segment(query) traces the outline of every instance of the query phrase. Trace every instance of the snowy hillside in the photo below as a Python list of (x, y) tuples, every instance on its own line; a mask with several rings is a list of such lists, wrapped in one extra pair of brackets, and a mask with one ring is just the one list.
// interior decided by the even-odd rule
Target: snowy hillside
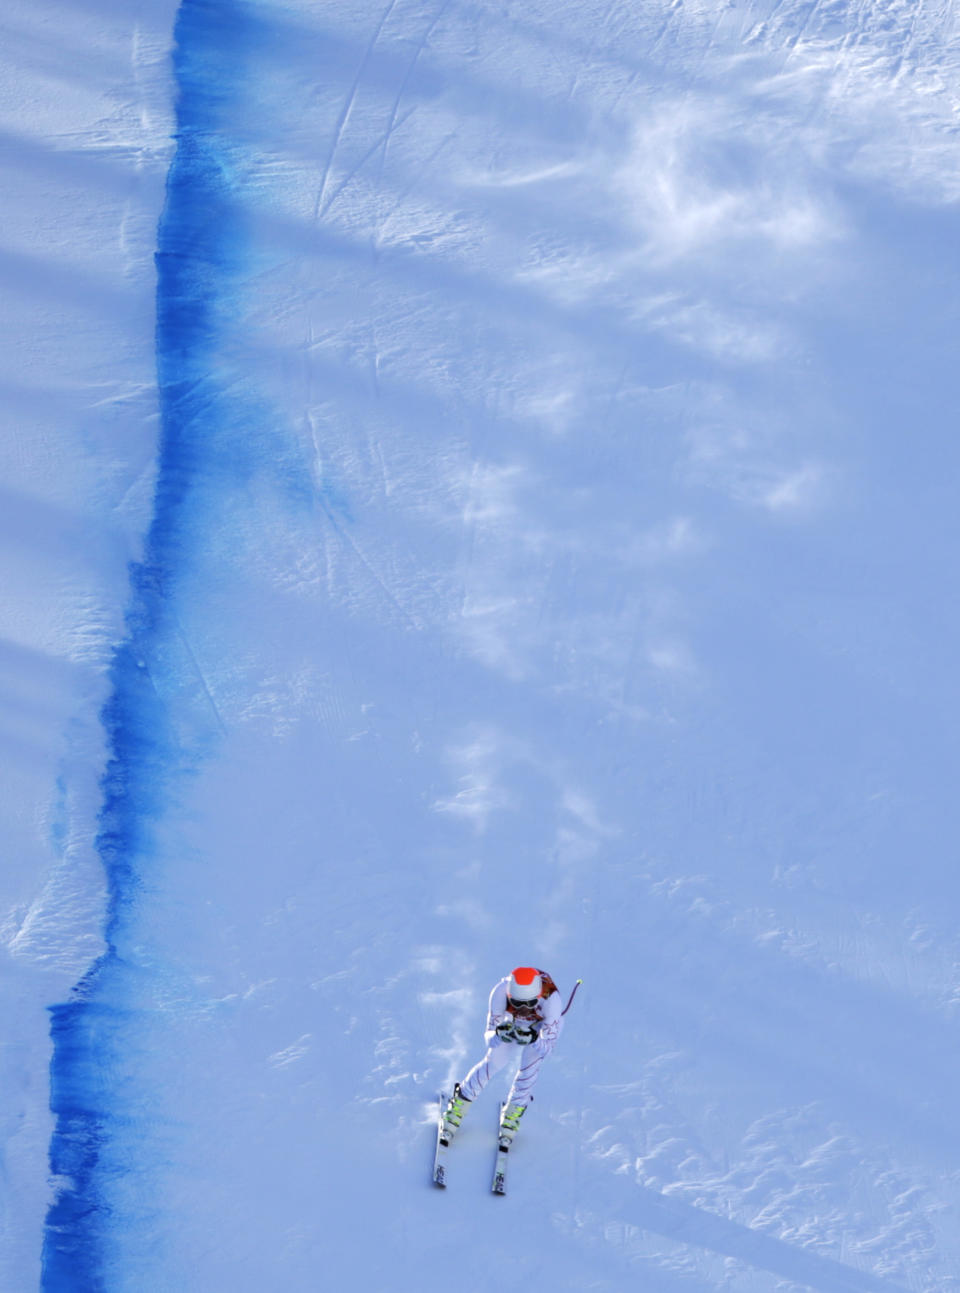
[[(960, 1289), (957, 785), (957, 378), (958, 26), (945, 3), (457, 0), (140, 0), (127, 4), (14, 0), (3, 19), (2, 248), (2, 729), (0, 1290), (54, 1293), (313, 1293), (314, 1289), (892, 1293)], [(534, 963), (581, 990), (516, 1143), (507, 1199), (488, 1193), (500, 1082), (470, 1109), (443, 1194), (429, 1184), (435, 1100), (479, 1058), (488, 989), (515, 965)]]

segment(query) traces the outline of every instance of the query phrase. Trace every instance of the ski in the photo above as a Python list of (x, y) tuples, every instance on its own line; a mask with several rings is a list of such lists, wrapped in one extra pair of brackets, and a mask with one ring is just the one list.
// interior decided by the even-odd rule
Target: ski
[(503, 1114), (507, 1104), (503, 1101), (500, 1105), (498, 1120), (498, 1145), (492, 1185), (493, 1194), (506, 1195), (508, 1155), (510, 1146), (509, 1140), (501, 1137)]
[(433, 1183), (440, 1188), (446, 1188), (446, 1158), (449, 1147), (449, 1142), (443, 1138), (444, 1119), (447, 1100), (441, 1092), (439, 1099), (439, 1104), (436, 1146), (433, 1173)]

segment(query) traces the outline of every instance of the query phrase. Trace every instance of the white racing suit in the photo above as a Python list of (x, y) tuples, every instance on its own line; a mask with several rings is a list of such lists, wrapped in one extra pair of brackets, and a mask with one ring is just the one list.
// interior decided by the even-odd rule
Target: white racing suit
[(561, 997), (558, 990), (536, 1001), (530, 1022), (537, 1033), (536, 1040), (527, 1044), (502, 1039), (496, 1032), (497, 1026), (513, 1019), (507, 1004), (507, 977), (495, 985), (490, 997), (485, 1035), (487, 1053), (469, 1072), (460, 1085), (463, 1096), (470, 1100), (475, 1099), (493, 1075), (498, 1072), (512, 1059), (520, 1058), (520, 1064), (509, 1093), (508, 1103), (525, 1106), (529, 1103), (544, 1060), (550, 1054), (563, 1026)]

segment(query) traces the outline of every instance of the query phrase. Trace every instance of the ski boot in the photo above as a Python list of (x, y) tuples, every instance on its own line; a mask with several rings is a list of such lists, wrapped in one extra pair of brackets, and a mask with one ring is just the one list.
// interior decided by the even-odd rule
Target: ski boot
[(511, 1103), (504, 1108), (500, 1123), (499, 1140), (501, 1148), (509, 1149), (511, 1143), (515, 1135), (522, 1117), (527, 1107), (516, 1103)]
[(471, 1102), (468, 1097), (463, 1095), (460, 1084), (456, 1083), (444, 1115), (440, 1140), (442, 1145), (446, 1146), (450, 1144), (459, 1128), (465, 1111), (465, 1106)]

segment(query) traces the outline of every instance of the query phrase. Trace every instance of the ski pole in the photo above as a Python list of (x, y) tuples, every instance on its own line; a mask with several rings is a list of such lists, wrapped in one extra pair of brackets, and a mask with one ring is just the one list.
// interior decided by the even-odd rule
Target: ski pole
[(569, 1010), (578, 989), (581, 985), (583, 981), (582, 979), (578, 979), (562, 1012), (561, 1013), (561, 1017), (566, 1014), (568, 1010)]

